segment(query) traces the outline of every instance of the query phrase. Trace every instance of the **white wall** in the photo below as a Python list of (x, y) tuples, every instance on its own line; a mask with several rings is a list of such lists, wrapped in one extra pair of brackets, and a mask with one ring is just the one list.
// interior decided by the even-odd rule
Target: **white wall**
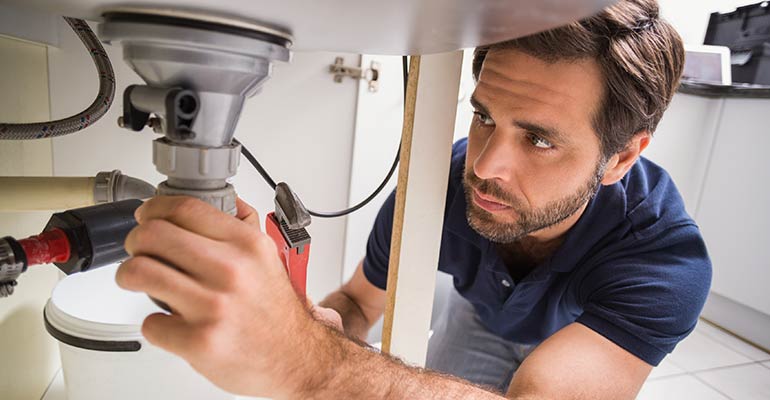
[[(58, 279), (57, 270), (50, 266), (37, 266), (21, 276), (15, 294), (8, 298), (0, 298), (0, 376), (0, 399), (36, 399), (41, 397), (54, 374), (59, 368), (58, 347), (45, 331), (42, 320), (42, 309)], [(28, 122), (43, 121), (49, 119), (46, 47), (41, 45), (0, 37), (0, 94), (0, 122)], [(0, 176), (51, 176), (51, 140), (31, 141), (0, 141)], [(40, 232), (51, 214), (36, 212), (17, 213), (0, 212), (0, 236), (24, 237)], [(0, 187), (0, 196), (4, 189)]]
[[(352, 159), (352, 167), (350, 179), (349, 205), (355, 205), (370, 195), (385, 177), (392, 164), (399, 145), (402, 126), (403, 95), (401, 57), (387, 56), (373, 56), (367, 55), (362, 57), (362, 66), (369, 66), (371, 61), (379, 62), (381, 68), (379, 76), (380, 85), (378, 92), (369, 92), (366, 85), (360, 85), (355, 120), (355, 138)], [(345, 279), (349, 279), (365, 253), (366, 242), (373, 222), (383, 201), (389, 196), (396, 184), (397, 170), (381, 193), (367, 205), (356, 212), (348, 216), (343, 265)]]

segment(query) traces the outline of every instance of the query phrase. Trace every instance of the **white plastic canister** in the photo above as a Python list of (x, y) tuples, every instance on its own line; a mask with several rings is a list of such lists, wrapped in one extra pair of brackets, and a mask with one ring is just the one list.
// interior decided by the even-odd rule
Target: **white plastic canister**
[(44, 310), (45, 325), (49, 333), (60, 342), (62, 365), (68, 400), (163, 400), (180, 399), (223, 400), (237, 398), (216, 387), (199, 374), (184, 360), (147, 342), (141, 335), (141, 323), (148, 314), (162, 311), (146, 295), (122, 290), (115, 282), (116, 264), (87, 272), (68, 276), (57, 285)]

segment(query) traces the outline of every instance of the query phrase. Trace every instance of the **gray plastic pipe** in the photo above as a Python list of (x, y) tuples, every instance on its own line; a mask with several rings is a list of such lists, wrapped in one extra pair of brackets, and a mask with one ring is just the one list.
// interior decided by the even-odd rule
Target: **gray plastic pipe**
[(146, 199), (152, 197), (156, 190), (154, 186), (142, 180), (124, 175), (117, 170), (109, 172), (101, 172), (95, 177), (0, 177), (0, 211), (27, 211), (60, 210), (82, 207), (102, 203), (131, 199)]

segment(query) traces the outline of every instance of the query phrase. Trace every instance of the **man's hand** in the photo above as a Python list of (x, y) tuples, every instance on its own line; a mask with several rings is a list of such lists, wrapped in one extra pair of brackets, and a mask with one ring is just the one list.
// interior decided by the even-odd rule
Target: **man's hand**
[(344, 333), (343, 321), (339, 313), (333, 309), (324, 307), (317, 305), (310, 304), (312, 314), (314, 318), (330, 326), (335, 329), (341, 333)]
[(220, 387), (235, 393), (253, 395), (277, 395), (293, 372), (289, 369), (303, 356), (301, 334), (312, 332), (315, 325), (303, 303), (292, 289), (273, 241), (260, 230), (258, 213), (239, 199), (237, 218), (224, 214), (202, 201), (185, 197), (156, 197), (147, 202), (136, 211), (137, 226), (127, 237), (125, 247), (131, 257), (119, 267), (116, 280), (125, 289), (144, 292), (166, 303), (175, 311), (170, 315), (160, 313), (149, 316), (143, 324), (142, 332), (149, 342), (183, 357), (197, 370)]
[(242, 221), (250, 225), (258, 231), (261, 231), (261, 224), (259, 215), (257, 211), (240, 198), (236, 198), (236, 204), (237, 210), (236, 217)]
[(144, 292), (170, 306), (174, 314), (155, 313), (145, 319), (141, 332), (149, 342), (176, 354), (188, 361), (195, 369), (221, 388), (237, 394), (276, 398), (311, 398), (325, 399), (354, 398), (383, 399), (387, 398), (490, 399), (500, 397), (466, 382), (408, 366), (348, 340), (338, 330), (316, 321), (291, 286), (273, 241), (260, 230), (258, 214), (240, 200), (236, 217), (229, 216), (201, 201), (186, 197), (156, 197), (147, 202), (136, 211), (137, 226), (127, 237), (125, 247), (131, 257), (118, 268), (117, 283), (125, 289)]
[[(340, 314), (333, 309), (315, 305), (308, 297), (307, 304), (313, 317), (318, 320), (336, 329), (341, 332), (344, 332), (342, 321)], [(257, 212), (250, 206), (239, 198), (236, 200), (238, 211), (236, 217), (247, 223), (256, 229), (260, 231), (260, 220)]]

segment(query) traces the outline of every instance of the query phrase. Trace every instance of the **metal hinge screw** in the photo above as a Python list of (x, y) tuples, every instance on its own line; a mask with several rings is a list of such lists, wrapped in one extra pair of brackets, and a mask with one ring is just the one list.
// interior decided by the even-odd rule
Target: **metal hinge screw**
[(371, 92), (376, 92), (379, 87), (379, 77), (381, 66), (378, 62), (372, 61), (369, 68), (365, 70), (357, 67), (344, 66), (344, 59), (341, 57), (336, 57), (334, 64), (329, 65), (329, 71), (334, 74), (334, 81), (338, 83), (342, 82), (344, 77), (350, 77), (354, 79), (362, 79), (368, 82), (368, 90)]

